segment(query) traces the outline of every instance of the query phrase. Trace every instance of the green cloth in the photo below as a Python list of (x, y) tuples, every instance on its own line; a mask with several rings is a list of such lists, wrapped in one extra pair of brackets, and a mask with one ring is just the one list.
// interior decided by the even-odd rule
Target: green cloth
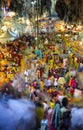
[(38, 123), (37, 124), (40, 129), (40, 125), (41, 121), (44, 117), (44, 111), (42, 107), (37, 107), (36, 112), (37, 110), (38, 119)]
[(69, 83), (70, 79), (70, 76), (67, 76), (66, 79), (66, 83)]

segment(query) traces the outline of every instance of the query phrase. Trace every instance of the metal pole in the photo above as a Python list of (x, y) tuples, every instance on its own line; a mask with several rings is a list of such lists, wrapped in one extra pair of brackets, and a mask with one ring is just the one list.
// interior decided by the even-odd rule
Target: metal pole
[(39, 22), (38, 19), (38, 15), (39, 7), (38, 9), (39, 4), (39, 0), (37, 0), (37, 31), (36, 29), (37, 33), (36, 31), (37, 35), (36, 33), (37, 37), (37, 42), (36, 43), (38, 46), (38, 40), (39, 36), (38, 38), (39, 30), (39, 24), (38, 26)]

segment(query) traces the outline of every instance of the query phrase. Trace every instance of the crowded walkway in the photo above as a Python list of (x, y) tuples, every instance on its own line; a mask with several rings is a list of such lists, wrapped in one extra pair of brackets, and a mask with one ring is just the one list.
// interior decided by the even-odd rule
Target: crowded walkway
[[(74, 54), (70, 55), (66, 54), (65, 50), (62, 52), (62, 49), (60, 49), (61, 45), (57, 45), (57, 50), (55, 45), (52, 46), (45, 43), (45, 46), (40, 47), (35, 45), (33, 36), (24, 35), (23, 37), (18, 39), (13, 42), (13, 46), (12, 44), (2, 45), (1, 46), (3, 50), (3, 54), (1, 55), (1, 59), (3, 59), (1, 63), (1, 75), (3, 75), (3, 80), (0, 85), (1, 87), (0, 92), (0, 96), (2, 100), (6, 100), (7, 101), (10, 99), (27, 99), (31, 101), (35, 104), (37, 112), (39, 123), (37, 127), (41, 130), (69, 130), (73, 130), (71, 124), (70, 125), (71, 115), (71, 111), (73, 107), (77, 108), (78, 106), (82, 108), (82, 86), (83, 84), (81, 78), (82, 80), (83, 64), (83, 59), (78, 57)], [(7, 49), (11, 49), (9, 53), (10, 55), (9, 57), (5, 57), (5, 53), (7, 53)], [(63, 52), (63, 57), (59, 54)], [(71, 125), (71, 129), (70, 128)]]

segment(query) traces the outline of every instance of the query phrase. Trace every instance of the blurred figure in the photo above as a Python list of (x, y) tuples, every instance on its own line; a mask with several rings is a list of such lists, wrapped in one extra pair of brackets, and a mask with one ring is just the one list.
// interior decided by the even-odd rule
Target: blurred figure
[(70, 110), (68, 108), (68, 100), (65, 96), (62, 100), (61, 114), (60, 117), (60, 130), (69, 130), (70, 122), (70, 118), (71, 120), (70, 115)]
[(73, 108), (71, 112), (71, 125), (70, 130), (83, 130), (83, 115), (82, 117), (83, 113), (83, 108)]
[(38, 119), (37, 124), (37, 126), (40, 130), (41, 126), (41, 122), (44, 118), (44, 111), (43, 106), (41, 102), (38, 102), (36, 110), (37, 110)]
[(44, 117), (41, 121), (41, 126), (40, 130), (48, 130), (48, 121), (47, 116), (47, 112), (44, 112)]
[(60, 118), (60, 102), (57, 100), (54, 108), (51, 120), (51, 125), (49, 130), (59, 130), (59, 126)]
[[(37, 118), (35, 105), (30, 101), (23, 99), (16, 100), (8, 99), (10, 100), (5, 101), (7, 100), (3, 101), (5, 100), (0, 100), (0, 130), (37, 130)], [(32, 121), (33, 118), (33, 123)]]

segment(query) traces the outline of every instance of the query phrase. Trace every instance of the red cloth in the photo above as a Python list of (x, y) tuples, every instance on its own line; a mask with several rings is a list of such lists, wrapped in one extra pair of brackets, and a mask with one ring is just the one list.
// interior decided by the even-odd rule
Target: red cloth
[(53, 125), (52, 123), (49, 129), (50, 130), (56, 130)]
[(72, 88), (71, 87), (70, 92), (73, 96), (74, 92), (74, 89)]

